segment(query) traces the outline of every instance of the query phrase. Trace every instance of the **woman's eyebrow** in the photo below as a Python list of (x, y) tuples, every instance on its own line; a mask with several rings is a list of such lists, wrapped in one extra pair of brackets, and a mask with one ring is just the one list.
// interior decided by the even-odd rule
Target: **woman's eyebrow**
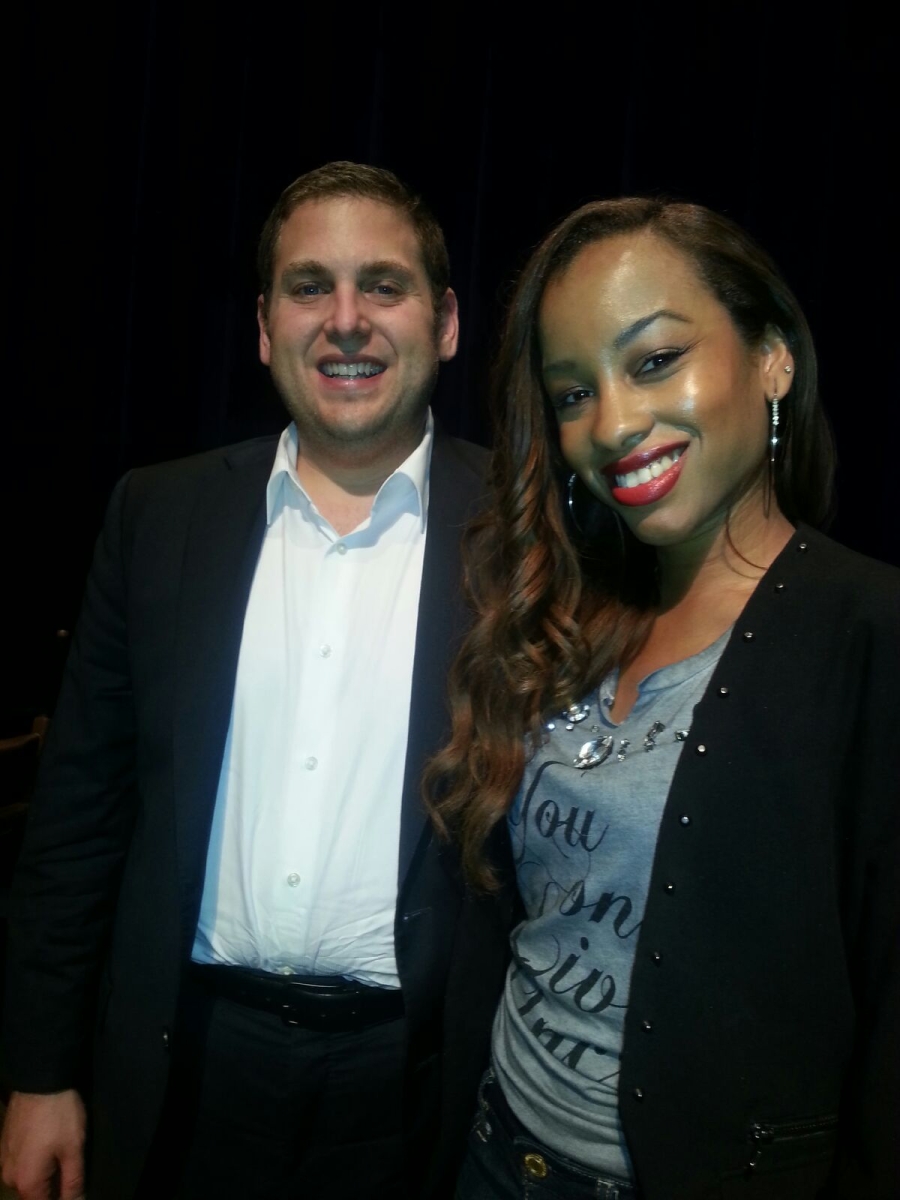
[(547, 375), (552, 374), (561, 374), (566, 375), (577, 370), (578, 364), (573, 360), (558, 360), (551, 363), (543, 364), (541, 368), (543, 373)]
[[(613, 345), (616, 350), (621, 350), (637, 337), (640, 333), (658, 319), (667, 318), (684, 323), (690, 323), (690, 319), (672, 310), (666, 309), (660, 309), (633, 322), (614, 337)], [(567, 374), (577, 369), (578, 365), (574, 360), (558, 360), (541, 366), (544, 374)]]
[(689, 318), (668, 309), (658, 309), (652, 313), (633, 322), (619, 333), (615, 338), (613, 344), (616, 350), (624, 348), (652, 323), (661, 318), (667, 318), (689, 324)]

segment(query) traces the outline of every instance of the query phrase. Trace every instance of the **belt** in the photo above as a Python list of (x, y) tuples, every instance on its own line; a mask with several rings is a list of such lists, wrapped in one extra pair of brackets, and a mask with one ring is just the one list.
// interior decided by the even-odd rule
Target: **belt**
[(404, 1014), (402, 991), (370, 986), (338, 977), (283, 976), (236, 966), (191, 963), (191, 973), (209, 992), (242, 1005), (275, 1014), (287, 1025), (325, 1032), (349, 1032), (396, 1019)]

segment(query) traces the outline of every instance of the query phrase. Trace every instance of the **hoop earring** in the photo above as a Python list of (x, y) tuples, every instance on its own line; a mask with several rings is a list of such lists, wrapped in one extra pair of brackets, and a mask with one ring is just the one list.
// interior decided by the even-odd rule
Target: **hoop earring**
[(583, 531), (575, 513), (574, 496), (574, 489), (577, 479), (577, 473), (573, 472), (569, 477), (567, 485), (567, 505), (571, 522), (576, 531), (583, 536)]
[[(576, 514), (574, 492), (578, 479), (577, 473), (573, 472), (569, 477), (567, 483), (567, 506), (571, 523), (575, 531), (585, 540), (589, 537), (579, 522)], [(622, 519), (616, 511), (603, 505), (603, 509), (614, 522), (617, 536), (620, 557), (624, 560), (626, 553), (626, 546), (624, 530)]]

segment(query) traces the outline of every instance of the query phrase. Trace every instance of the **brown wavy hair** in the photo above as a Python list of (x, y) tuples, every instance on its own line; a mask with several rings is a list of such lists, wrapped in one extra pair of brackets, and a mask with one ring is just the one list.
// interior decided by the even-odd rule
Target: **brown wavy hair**
[(648, 229), (688, 256), (701, 280), (727, 309), (744, 343), (756, 349), (773, 325), (782, 334), (794, 357), (794, 375), (775, 470), (777, 503), (788, 520), (822, 526), (831, 513), (834, 455), (831, 433), (818, 399), (816, 358), (810, 330), (797, 301), (770, 258), (734, 222), (701, 206), (655, 198), (625, 198), (588, 203), (561, 222), (535, 250), (518, 280), (503, 328), (492, 388), (497, 438), (492, 463), (493, 505), (466, 533), (465, 584), (476, 617), (449, 675), (453, 736), (425, 769), (425, 798), (439, 833), (459, 840), (466, 877), (480, 890), (496, 889), (499, 877), (487, 849), (491, 833), (509, 809), (520, 784), (529, 746), (540, 744), (542, 722), (585, 696), (614, 665), (628, 663), (646, 640), (657, 603), (654, 550), (639, 543), (611, 511), (579, 488), (577, 527), (567, 516), (566, 472), (560, 449), (557, 422), (543, 388), (537, 330), (540, 301), (549, 282), (565, 270), (585, 246), (615, 235)]

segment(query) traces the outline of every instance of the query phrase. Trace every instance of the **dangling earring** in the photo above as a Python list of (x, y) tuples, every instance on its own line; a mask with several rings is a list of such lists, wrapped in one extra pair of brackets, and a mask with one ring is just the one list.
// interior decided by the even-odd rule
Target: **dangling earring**
[(776, 391), (770, 402), (771, 408), (771, 431), (769, 441), (770, 450), (769, 459), (770, 465), (774, 466), (776, 455), (777, 447), (779, 443), (778, 431), (779, 421), (779, 399)]
[(769, 402), (770, 406), (770, 426), (768, 466), (764, 499), (764, 516), (768, 519), (770, 512), (772, 497), (776, 495), (775, 486), (775, 466), (777, 449), (779, 442), (778, 432), (779, 422), (779, 400), (776, 392)]

